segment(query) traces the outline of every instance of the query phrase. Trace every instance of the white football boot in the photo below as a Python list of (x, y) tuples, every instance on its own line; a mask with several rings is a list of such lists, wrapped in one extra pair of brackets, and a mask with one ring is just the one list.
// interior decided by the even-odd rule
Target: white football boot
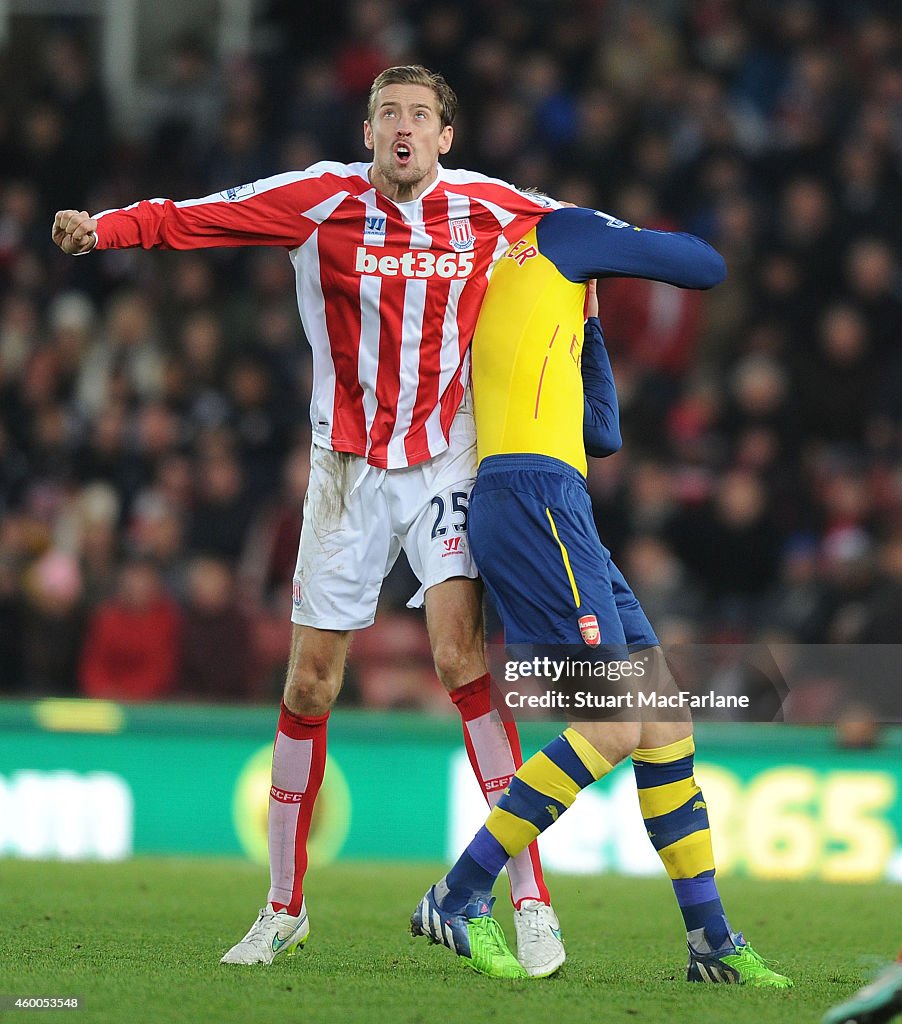
[(276, 912), (270, 902), (260, 911), (257, 919), (243, 939), (229, 950), (221, 959), (222, 964), (270, 964), (277, 955), (284, 953), (292, 955), (307, 942), (310, 929), (304, 900), (298, 917), (282, 911)]
[(566, 955), (557, 916), (551, 906), (532, 899), (522, 901), (520, 909), (513, 912), (517, 939), (517, 959), (530, 977), (540, 978), (549, 976), (558, 970), (565, 961)]

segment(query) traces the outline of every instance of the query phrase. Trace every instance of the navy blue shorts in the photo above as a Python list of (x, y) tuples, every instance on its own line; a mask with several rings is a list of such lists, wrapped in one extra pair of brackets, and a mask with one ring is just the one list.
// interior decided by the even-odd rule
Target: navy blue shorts
[(657, 645), (659, 640), (633, 592), (598, 537), (585, 479), (576, 469), (557, 459), (536, 455), (491, 456), (482, 461), (470, 499), (469, 538), (475, 562), (505, 626), (505, 643), (615, 645), (628, 645), (631, 651)]

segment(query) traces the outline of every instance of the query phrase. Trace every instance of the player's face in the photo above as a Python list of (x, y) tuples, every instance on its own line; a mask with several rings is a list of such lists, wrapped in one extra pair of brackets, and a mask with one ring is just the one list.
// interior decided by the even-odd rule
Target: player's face
[(373, 119), (364, 122), (364, 143), (374, 154), (372, 182), (378, 189), (396, 201), (407, 201), (420, 195), (436, 177), (438, 157), (449, 151), (453, 135), (452, 126), (442, 126), (437, 95), (428, 87), (419, 85), (393, 84), (382, 88), (377, 95)]

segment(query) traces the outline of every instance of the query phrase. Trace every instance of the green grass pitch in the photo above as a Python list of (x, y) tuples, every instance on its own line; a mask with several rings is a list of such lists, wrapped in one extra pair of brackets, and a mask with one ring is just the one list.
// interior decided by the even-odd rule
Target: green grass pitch
[[(0, 862), (0, 996), (79, 996), (85, 1005), (80, 1011), (11, 1011), (0, 1015), (5, 1020), (66, 1020), (165, 1024), (169, 1022), (306, 1022), (329, 1024), (548, 1023), (551, 1015), (562, 1024), (686, 1022), (690, 1024), (803, 1024), (818, 1021), (824, 1009), (854, 989), (895, 953), (900, 941), (902, 891), (891, 885), (838, 886), (725, 879), (720, 886), (733, 925), (742, 928), (763, 955), (775, 958), (797, 985), (790, 993), (685, 983), (685, 950), (681, 924), (667, 879), (625, 879), (612, 876), (550, 879), (568, 950), (568, 962), (557, 977), (543, 981), (497, 982), (477, 976), (446, 950), (407, 935), (409, 913), (440, 869), (433, 865), (347, 864), (311, 871), (306, 886), (312, 931), (306, 951), (263, 968), (222, 967), (217, 959), (249, 926), (268, 883), (264, 872), (243, 863), (220, 860), (138, 859), (118, 865)], [(512, 940), (511, 908), (499, 883), (496, 913)]]

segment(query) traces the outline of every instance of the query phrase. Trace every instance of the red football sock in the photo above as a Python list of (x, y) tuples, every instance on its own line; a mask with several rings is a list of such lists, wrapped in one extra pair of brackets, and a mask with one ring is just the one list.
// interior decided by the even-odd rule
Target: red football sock
[(328, 713), (322, 716), (300, 716), (293, 714), (282, 702), (274, 747), (269, 809), (268, 833), (271, 883), (268, 899), (277, 911), (286, 910), (293, 915), (299, 914), (303, 898), (303, 880), (307, 865), (307, 843), (314, 804), (323, 779), (326, 757)]
[[(462, 718), (465, 746), (472, 767), (490, 808), (495, 805), (515, 772), (522, 765), (522, 755), (516, 723), (503, 721), (498, 712), (491, 707), (490, 692), (491, 676), (485, 675), (449, 693)], [(537, 899), (547, 904), (551, 901), (545, 884), (537, 845), (534, 843), (507, 863), (512, 902), (517, 908), (524, 899)]]

